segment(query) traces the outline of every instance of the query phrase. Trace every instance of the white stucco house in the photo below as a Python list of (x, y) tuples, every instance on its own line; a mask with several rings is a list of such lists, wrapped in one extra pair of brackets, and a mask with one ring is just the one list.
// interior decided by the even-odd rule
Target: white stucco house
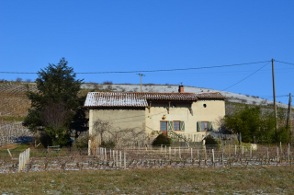
[(218, 131), (220, 123), (219, 122), (225, 115), (225, 104), (224, 97), (219, 93), (203, 93), (199, 94), (191, 93), (186, 93), (183, 86), (179, 86), (179, 91), (176, 93), (160, 93), (138, 92), (88, 92), (84, 106), (88, 109), (89, 123), (89, 135), (92, 136), (95, 132), (95, 121), (99, 120), (108, 121), (114, 131), (118, 132), (128, 129), (135, 129), (141, 132), (144, 132), (144, 137), (150, 141), (156, 134), (160, 133), (177, 134), (188, 139), (193, 142), (200, 142), (209, 131)]

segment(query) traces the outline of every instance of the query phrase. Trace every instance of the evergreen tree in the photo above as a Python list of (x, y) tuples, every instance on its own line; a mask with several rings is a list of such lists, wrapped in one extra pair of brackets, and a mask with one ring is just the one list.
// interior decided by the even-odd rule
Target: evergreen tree
[(77, 111), (80, 107), (80, 101), (78, 95), (82, 81), (75, 78), (76, 76), (72, 68), (67, 65), (68, 63), (63, 57), (57, 65), (51, 64), (44, 69), (41, 69), (38, 73), (38, 77), (36, 81), (38, 92), (28, 92), (28, 97), (31, 101), (31, 107), (24, 121), (24, 125), (28, 127), (33, 132), (41, 131), (42, 140), (43, 145), (53, 144), (54, 145), (68, 145), (70, 138), (70, 133), (73, 119), (76, 115)]

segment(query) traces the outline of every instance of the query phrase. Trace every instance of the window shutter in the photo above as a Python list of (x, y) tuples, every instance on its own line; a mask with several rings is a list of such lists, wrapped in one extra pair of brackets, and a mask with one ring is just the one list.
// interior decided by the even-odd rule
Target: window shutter
[(200, 132), (200, 125), (198, 121), (197, 124), (197, 132)]
[(180, 121), (180, 130), (183, 131), (185, 130), (185, 122), (184, 121)]
[(169, 131), (173, 130), (173, 125), (172, 121), (168, 121), (168, 129)]
[(208, 122), (208, 130), (211, 131), (213, 130), (212, 123), (213, 122)]

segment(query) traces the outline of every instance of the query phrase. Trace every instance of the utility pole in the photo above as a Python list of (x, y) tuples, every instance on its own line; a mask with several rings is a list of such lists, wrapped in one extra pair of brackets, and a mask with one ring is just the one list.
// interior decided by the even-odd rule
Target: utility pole
[(275, 81), (274, 66), (274, 59), (271, 60), (272, 64), (272, 78), (273, 94), (273, 98), (274, 108), (275, 124), (275, 133), (277, 137), (277, 131), (278, 127), (277, 120), (277, 113), (276, 100), (276, 96), (275, 85)]
[(140, 92), (142, 92), (142, 77), (145, 76), (144, 74), (140, 73), (138, 74), (140, 78)]
[(291, 93), (289, 93), (288, 109), (287, 116), (287, 129), (289, 130), (290, 142), (291, 143), (292, 132), (291, 125), (292, 121), (291, 120), (291, 111), (292, 97)]

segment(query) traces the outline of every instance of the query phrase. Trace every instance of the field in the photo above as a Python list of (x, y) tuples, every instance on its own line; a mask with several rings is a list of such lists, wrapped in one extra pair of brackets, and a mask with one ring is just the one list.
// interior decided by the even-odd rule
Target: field
[[(6, 144), (14, 142), (16, 137), (25, 137), (29, 135), (26, 128), (20, 128), (21, 122), (31, 104), (24, 93), (28, 91), (36, 91), (34, 85), (21, 85), (9, 82), (0, 84), (0, 189), (0, 194), (133, 194), (294, 194), (294, 168), (294, 161), (293, 148), (287, 145), (283, 146), (268, 146), (260, 147), (255, 151), (247, 146), (241, 147), (234, 146), (216, 149), (197, 147), (187, 149), (171, 148), (159, 148), (147, 151), (143, 148), (136, 150), (130, 150), (126, 151), (126, 163), (119, 152), (125, 150), (101, 152), (101, 150), (93, 151), (93, 156), (87, 156), (87, 151), (73, 151), (63, 148), (58, 152), (49, 152), (45, 149), (36, 149), (31, 145)], [(18, 154), (31, 146), (31, 158), (24, 171), (18, 174)]]
[(294, 169), (291, 167), (249, 167), (227, 168), (209, 168), (205, 169), (199, 168), (182, 168), (142, 169), (120, 170), (70, 171), (35, 172), (11, 174), (0, 174), (0, 192), (3, 194), (292, 194), (294, 191)]

